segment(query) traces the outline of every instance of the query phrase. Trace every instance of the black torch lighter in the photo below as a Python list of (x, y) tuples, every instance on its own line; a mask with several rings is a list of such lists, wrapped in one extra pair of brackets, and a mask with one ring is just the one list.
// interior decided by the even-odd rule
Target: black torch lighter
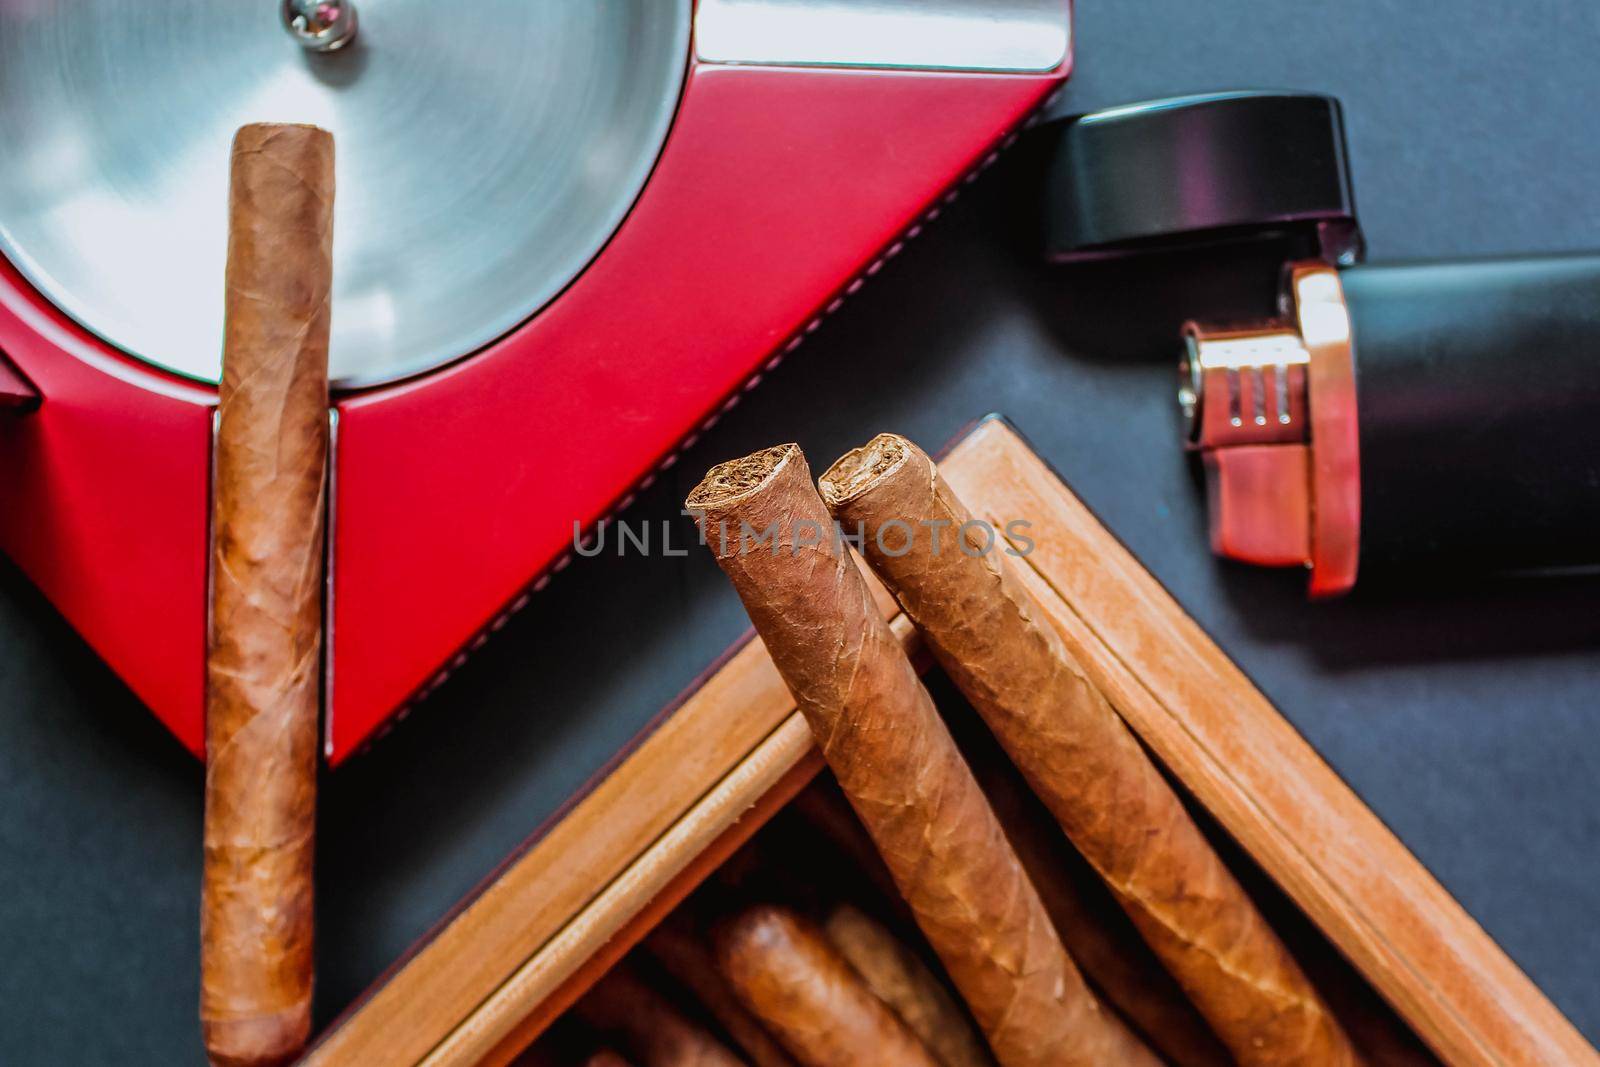
[(1188, 448), (1199, 455), (1206, 473), (1212, 550), (1254, 564), (1308, 567), (1312, 596), (1341, 595), (1364, 573), (1541, 570), (1600, 566), (1600, 254), (1389, 264), (1364, 264), (1340, 106), (1332, 97), (1301, 93), (1238, 92), (1158, 101), (1052, 122), (1045, 227), (1048, 257), (1058, 262), (1261, 239), (1284, 249), (1277, 316), (1257, 322), (1209, 322), (1200, 314), (1184, 328), (1179, 390)]

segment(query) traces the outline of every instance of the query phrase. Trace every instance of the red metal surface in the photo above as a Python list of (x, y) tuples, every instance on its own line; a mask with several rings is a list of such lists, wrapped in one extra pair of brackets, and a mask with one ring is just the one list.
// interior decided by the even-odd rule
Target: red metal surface
[(342, 401), (334, 553), (334, 676), (327, 753), (337, 763), (370, 735), (396, 707), (431, 682), (537, 574), (569, 550), (575, 521), (591, 524), (689, 435), (954, 182), (970, 169), (1064, 77), (698, 66), (691, 71), (681, 112), (641, 202), (603, 254), (554, 305), (491, 351), (422, 380)]
[(1355, 585), (1359, 562), (1360, 524), (1360, 463), (1352, 327), (1338, 272), (1320, 261), (1297, 265), (1291, 273), (1291, 288), (1301, 335), (1310, 356), (1308, 383), (1311, 430), (1311, 563), (1310, 596), (1319, 598), (1343, 595)]
[(0, 259), (0, 345), (46, 398), (38, 410), (23, 417), (0, 417), (0, 548), (22, 568), (86, 640), (194, 753), (203, 752), (203, 672), (209, 429), (214, 392), (177, 381), (124, 358), (71, 325)]
[(1226, 446), (1203, 454), (1208, 490), (1208, 515), (1212, 551), (1221, 556), (1260, 566), (1306, 566), (1310, 553), (1309, 448), (1300, 444)]

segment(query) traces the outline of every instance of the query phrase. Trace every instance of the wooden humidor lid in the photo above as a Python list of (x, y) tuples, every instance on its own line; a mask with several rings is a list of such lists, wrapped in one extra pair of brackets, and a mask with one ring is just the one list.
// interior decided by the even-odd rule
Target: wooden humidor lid
[[(1152, 577), (1006, 424), (992, 418), (979, 424), (941, 460), (940, 471), (976, 515), (997, 525), (1026, 517), (1036, 548), (1021, 562), (1024, 579), (1116, 708), (1185, 788), (1446, 1064), (1600, 1064), (1600, 1056)], [(805, 725), (760, 643), (751, 639), (732, 651), (605, 773), (328, 1032), (306, 1058), (308, 1064), (409, 1063), (508, 1063), (664, 915), (815, 775), (821, 765)], [(913, 643), (913, 629), (885, 594), (881, 603), (897, 634)]]

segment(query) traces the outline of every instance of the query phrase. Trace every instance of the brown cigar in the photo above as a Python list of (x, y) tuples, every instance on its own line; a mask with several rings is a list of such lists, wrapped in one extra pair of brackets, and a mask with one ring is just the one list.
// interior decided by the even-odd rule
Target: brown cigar
[[(1090, 983), (1160, 1053), (1176, 1067), (1231, 1067), (1233, 1062), (1175, 982), (1156, 959), (1103, 884), (1078, 855), (1002, 753), (974, 752), (979, 746), (957, 734), (962, 749), (1068, 953)], [(824, 775), (794, 799), (792, 806), (846, 855), (852, 866), (866, 870), (872, 887), (894, 894), (893, 884), (871, 842), (832, 779)], [(985, 735), (984, 751), (993, 747), (993, 740)], [(891, 903), (904, 905), (896, 895)]]
[(1183, 808), (1182, 803), (1108, 702), (1093, 686), (1011, 567), (1003, 534), (975, 522), (916, 445), (887, 433), (840, 459), (821, 479), (822, 494), (847, 530), (864, 530), (862, 551), (922, 632), (937, 659), (975, 707), (1074, 844), (1112, 889), (1145, 938), (1237, 1060), (1243, 1065), (1351, 1064), (1358, 1058), (1324, 1003)]
[(717, 957), (724, 975), (736, 994), (805, 1067), (857, 1067), (867, 1061), (878, 1067), (942, 1067), (900, 1018), (880, 1000), (828, 941), (821, 930), (787, 909), (766, 905), (752, 908), (718, 927), (715, 937)]
[(1230, 1067), (1234, 1062), (1177, 984), (1152, 953), (1104, 885), (1087, 865), (1002, 753), (993, 750), (992, 738), (985, 743), (964, 745), (979, 780), (1070, 955), (1094, 987), (1175, 1067)]
[(672, 977), (688, 989), (740, 1048), (755, 1067), (795, 1067), (794, 1061), (738, 1000), (723, 978), (711, 952), (692, 923), (677, 914), (666, 919), (646, 940), (645, 949)]
[(867, 584), (837, 539), (799, 447), (784, 444), (714, 468), (687, 501), (820, 745), (824, 756), (888, 867), (900, 892), (1002, 1064), (1012, 1067), (1157, 1063), (1152, 1054), (1094, 999), (1064, 951), (1004, 834), (904, 652), (873, 601)]
[(836, 906), (823, 923), (829, 941), (879, 999), (890, 1007), (944, 1067), (993, 1067), (995, 1062), (964, 1011), (920, 958), (884, 927), (850, 904)]
[(626, 962), (614, 968), (591, 989), (573, 1010), (584, 1023), (621, 1045), (642, 1067), (743, 1067), (742, 1061), (708, 1032), (678, 1011), (666, 998), (641, 980)]
[(207, 759), (201, 923), (201, 1017), (204, 1043), (214, 1064), (277, 1064), (292, 1058), (309, 1034), (312, 984), (312, 863), (321, 667), (324, 490), (328, 435), (327, 362), (329, 340), (334, 149), (331, 134), (309, 126), (253, 125), (241, 128), (233, 143), (223, 365), (216, 444), (206, 711)]

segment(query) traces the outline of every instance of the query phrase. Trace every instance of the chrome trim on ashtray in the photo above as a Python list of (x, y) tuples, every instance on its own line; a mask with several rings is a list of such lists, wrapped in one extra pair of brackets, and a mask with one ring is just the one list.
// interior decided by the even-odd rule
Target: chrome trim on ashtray
[(1045, 72), (1059, 67), (1070, 56), (1072, 17), (1070, 0), (699, 0), (695, 24), (696, 55), (707, 63), (1030, 72)]

